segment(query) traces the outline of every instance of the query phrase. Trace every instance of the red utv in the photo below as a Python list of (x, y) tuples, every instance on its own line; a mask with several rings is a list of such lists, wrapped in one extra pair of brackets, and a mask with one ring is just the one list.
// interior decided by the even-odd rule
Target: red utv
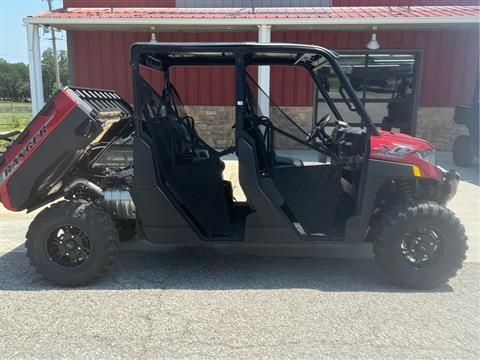
[[(26, 249), (32, 264), (44, 277), (60, 285), (82, 285), (96, 279), (108, 269), (117, 250), (119, 239), (136, 233), (154, 243), (205, 246), (269, 246), (320, 247), (333, 244), (355, 246), (364, 242), (372, 242), (376, 260), (384, 272), (397, 283), (408, 287), (429, 288), (447, 282), (461, 266), (467, 248), (464, 228), (445, 204), (456, 192), (459, 176), (435, 165), (435, 151), (430, 143), (410, 136), (377, 130), (338, 63), (336, 54), (322, 47), (292, 44), (222, 43), (136, 43), (132, 48), (134, 108), (112, 91), (70, 88), (59, 91), (2, 156), (0, 167), (0, 198), (5, 207), (13, 211), (32, 210), (56, 201), (37, 215), (27, 232)], [(170, 76), (172, 66), (228, 66), (235, 72), (235, 100), (235, 145), (220, 152), (205, 142), (197, 132), (194, 119), (185, 112)], [(249, 70), (262, 65), (299, 67), (307, 71), (331, 111), (307, 131), (278, 106), (269, 118), (260, 112), (256, 99), (261, 90)], [(237, 201), (232, 194), (232, 184), (223, 177), (224, 164), (220, 157), (230, 153), (237, 155), (239, 181), (247, 201)], [(278, 151), (279, 138), (284, 138), (301, 148), (326, 155), (326, 162), (310, 164)], [(164, 86), (156, 89), (142, 76), (141, 67), (161, 72)], [(338, 92), (317, 75), (326, 70), (337, 76)], [(361, 127), (350, 127), (345, 120), (345, 110), (362, 118)], [(279, 127), (280, 117), (290, 125), (291, 132)], [(339, 110), (339, 97), (344, 108)]]

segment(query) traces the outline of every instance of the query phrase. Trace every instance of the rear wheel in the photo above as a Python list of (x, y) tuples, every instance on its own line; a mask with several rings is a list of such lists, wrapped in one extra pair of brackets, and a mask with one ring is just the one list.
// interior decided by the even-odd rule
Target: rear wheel
[(117, 251), (118, 241), (118, 233), (114, 223), (107, 212), (93, 204), (67, 201), (63, 201), (55, 204), (45, 209), (36, 216), (28, 229), (26, 242), (27, 254), (33, 267), (45, 278), (57, 284), (64, 286), (73, 286), (84, 285), (95, 280), (106, 272), (109, 268)]
[(454, 163), (458, 166), (467, 167), (472, 166), (474, 158), (473, 148), (470, 136), (466, 135), (459, 135), (455, 140), (453, 146), (453, 157)]
[(464, 228), (457, 217), (448, 209), (438, 204), (428, 202), (399, 207), (385, 214), (374, 234), (373, 244), (375, 259), (384, 272), (397, 283), (407, 287), (428, 289), (447, 282), (461, 268), (467, 249), (467, 239)]

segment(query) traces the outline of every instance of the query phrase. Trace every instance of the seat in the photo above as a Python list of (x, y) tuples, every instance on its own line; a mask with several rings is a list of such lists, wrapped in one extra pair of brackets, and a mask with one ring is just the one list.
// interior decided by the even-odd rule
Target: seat
[[(246, 122), (245, 127), (247, 134), (253, 139), (256, 151), (258, 168), (260, 172), (264, 172), (269, 170), (272, 166), (272, 155), (267, 148), (266, 140), (266, 136), (269, 136), (269, 134), (264, 135), (261, 131), (256, 123), (251, 118), (257, 115), (252, 114), (252, 115), (245, 118)], [(270, 131), (267, 127), (266, 130), (268, 132)]]
[[(247, 117), (248, 121), (246, 124), (246, 131), (253, 139), (255, 143), (257, 158), (258, 156), (258, 165), (261, 172), (267, 172), (274, 167), (283, 166), (304, 166), (303, 162), (299, 159), (282, 156), (277, 156), (273, 148), (274, 142), (274, 135), (275, 129), (270, 119), (266, 117), (262, 117), (258, 120), (252, 120), (252, 117), (256, 117), (255, 113)], [(259, 125), (265, 126), (265, 133), (260, 132)]]

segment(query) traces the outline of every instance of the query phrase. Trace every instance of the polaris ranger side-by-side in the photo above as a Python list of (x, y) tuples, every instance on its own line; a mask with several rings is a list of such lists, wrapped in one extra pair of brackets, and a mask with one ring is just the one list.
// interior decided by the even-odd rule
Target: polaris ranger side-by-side
[[(447, 282), (462, 265), (467, 246), (464, 228), (445, 204), (457, 192), (458, 174), (435, 166), (434, 149), (429, 142), (406, 135), (377, 130), (340, 66), (336, 54), (322, 47), (293, 44), (229, 43), (135, 43), (131, 48), (134, 100), (133, 108), (115, 92), (69, 87), (58, 92), (3, 154), (0, 164), (0, 195), (2, 204), (11, 211), (33, 210), (55, 201), (39, 213), (31, 224), (26, 237), (27, 254), (33, 266), (48, 280), (66, 286), (83, 285), (97, 278), (108, 269), (117, 250), (119, 238), (137, 234), (154, 243), (217, 246), (321, 246), (328, 244), (355, 245), (372, 241), (376, 260), (384, 272), (398, 284), (416, 288), (429, 288)], [(186, 114), (170, 76), (173, 66), (223, 66), (233, 68), (235, 93), (234, 146), (220, 151), (205, 142), (196, 132), (195, 119)], [(268, 117), (261, 113), (255, 99), (262, 91), (249, 70), (262, 65), (300, 67), (306, 71), (331, 111), (306, 132), (281, 108)], [(302, 148), (324, 154), (327, 160), (321, 163), (307, 164), (277, 151), (278, 137), (283, 137)], [(361, 127), (350, 127), (326, 85), (318, 75), (326, 69), (336, 75), (343, 107), (361, 118)], [(232, 184), (223, 177), (224, 164), (220, 157), (230, 152), (238, 157), (239, 182), (247, 201), (237, 201), (232, 194)], [(143, 67), (163, 74), (163, 88), (155, 88), (141, 75)], [(278, 126), (278, 116), (284, 117), (296, 131), (287, 131)], [(199, 84), (208, 88), (216, 84)]]

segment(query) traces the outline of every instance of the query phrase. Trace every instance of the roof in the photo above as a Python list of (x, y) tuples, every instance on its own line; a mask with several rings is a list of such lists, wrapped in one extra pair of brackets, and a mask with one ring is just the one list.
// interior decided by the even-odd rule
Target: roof
[[(321, 46), (292, 43), (269, 43), (247, 42), (136, 42), (132, 46), (132, 58), (134, 59), (144, 53), (147, 58), (155, 56), (176, 64), (185, 63), (189, 63), (197, 65), (204, 64), (230, 63), (235, 62), (234, 56), (230, 55), (238, 51), (243, 53), (248, 52), (255, 55), (251, 63), (262, 64), (273, 64), (277, 62), (279, 64), (307, 63), (314, 58), (317, 59), (318, 55), (326, 59), (331, 62), (338, 57), (338, 54)], [(298, 54), (308, 54), (308, 56), (299, 58)], [(170, 57), (173, 53), (175, 57)]]
[(253, 27), (260, 24), (296, 28), (329, 28), (333, 27), (368, 28), (374, 25), (385, 27), (425, 27), (450, 25), (454, 26), (480, 24), (480, 6), (428, 6), (394, 7), (385, 6), (383, 7), (313, 7), (291, 8), (219, 8), (63, 8), (29, 17), (24, 19), (25, 23), (49, 25), (64, 29), (79, 29), (87, 27), (91, 29), (103, 29), (107, 28), (120, 30), (135, 29), (147, 29), (152, 26), (177, 31), (183, 28), (217, 28), (221, 26), (226, 28), (233, 27)]

